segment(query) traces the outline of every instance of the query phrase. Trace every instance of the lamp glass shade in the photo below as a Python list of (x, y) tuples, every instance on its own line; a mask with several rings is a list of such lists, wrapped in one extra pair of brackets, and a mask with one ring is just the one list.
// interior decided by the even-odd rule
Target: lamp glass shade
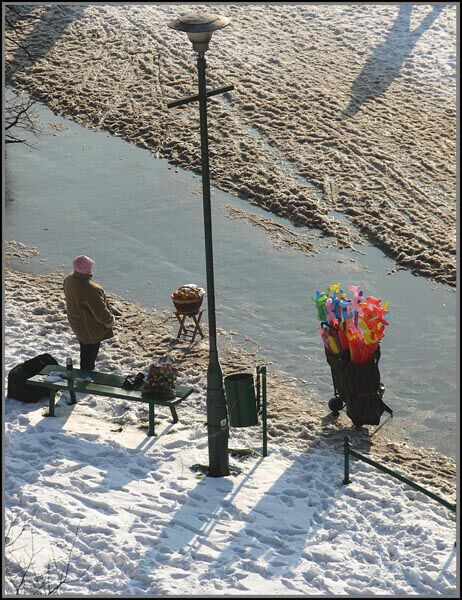
[(212, 31), (208, 31), (210, 32), (188, 32), (187, 35), (189, 39), (193, 44), (196, 43), (208, 43), (212, 37)]
[(183, 15), (167, 24), (169, 27), (176, 30), (186, 32), (196, 51), (201, 52), (206, 51), (213, 32), (227, 26), (231, 21), (227, 18), (222, 16), (209, 13), (200, 13), (194, 14)]

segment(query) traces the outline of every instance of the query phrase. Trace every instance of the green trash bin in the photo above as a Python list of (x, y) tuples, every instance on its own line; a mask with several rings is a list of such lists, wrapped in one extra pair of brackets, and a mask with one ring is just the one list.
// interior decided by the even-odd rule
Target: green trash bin
[(249, 373), (239, 373), (230, 375), (225, 377), (224, 382), (226, 394), (226, 398), (229, 414), (230, 425), (234, 427), (244, 427), (258, 425), (257, 410), (257, 406), (253, 374)]

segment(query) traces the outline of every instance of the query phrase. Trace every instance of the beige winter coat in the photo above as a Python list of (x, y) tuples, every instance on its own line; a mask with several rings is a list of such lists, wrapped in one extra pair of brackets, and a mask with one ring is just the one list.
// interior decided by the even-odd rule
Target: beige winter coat
[(113, 336), (114, 318), (112, 314), (103, 288), (92, 279), (92, 275), (73, 272), (66, 277), (63, 284), (69, 323), (79, 342), (85, 344), (94, 344)]

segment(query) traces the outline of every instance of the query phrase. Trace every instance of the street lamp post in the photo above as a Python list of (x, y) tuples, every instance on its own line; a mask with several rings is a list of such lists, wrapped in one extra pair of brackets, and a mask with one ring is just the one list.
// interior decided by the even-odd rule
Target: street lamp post
[(212, 232), (211, 204), (210, 199), (210, 179), (207, 120), (207, 98), (222, 92), (231, 90), (232, 86), (206, 92), (206, 64), (205, 55), (213, 32), (229, 25), (229, 19), (208, 13), (184, 15), (168, 24), (169, 28), (186, 32), (193, 45), (193, 49), (198, 53), (197, 64), (199, 94), (169, 103), (167, 107), (179, 106), (199, 100), (203, 204), (206, 268), (209, 338), (209, 360), (207, 374), (207, 418), (209, 465), (208, 476), (218, 477), (229, 475), (228, 443), (229, 428), (222, 372), (218, 357), (216, 330)]

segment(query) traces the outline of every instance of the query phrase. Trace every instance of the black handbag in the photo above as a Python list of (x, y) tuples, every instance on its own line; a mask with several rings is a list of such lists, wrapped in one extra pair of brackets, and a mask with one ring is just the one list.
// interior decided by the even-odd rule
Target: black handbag
[(37, 402), (49, 394), (48, 389), (38, 386), (28, 385), (24, 382), (29, 378), (39, 373), (46, 365), (58, 365), (58, 362), (49, 354), (44, 353), (14, 367), (8, 374), (8, 384), (7, 397), (28, 403)]

